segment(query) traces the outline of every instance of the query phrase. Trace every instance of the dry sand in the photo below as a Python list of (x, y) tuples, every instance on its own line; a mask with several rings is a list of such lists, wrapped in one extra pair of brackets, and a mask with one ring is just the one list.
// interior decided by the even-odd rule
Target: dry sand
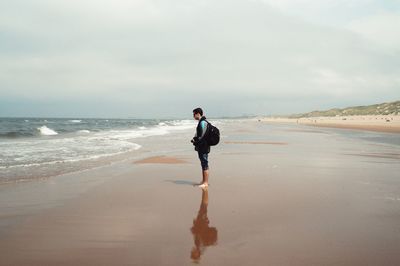
[(306, 125), (321, 127), (329, 127), (338, 128), (353, 129), (374, 131), (383, 132), (400, 133), (400, 116), (392, 115), (382, 116), (384, 115), (378, 116), (350, 116), (328, 117), (315, 117), (294, 119), (284, 118), (261, 118), (260, 120), (265, 122), (276, 123), (296, 123)]
[[(190, 265), (194, 264), (211, 265), (400, 265), (400, 215), (399, 146), (354, 140), (325, 129), (323, 133), (309, 132), (299, 125), (272, 125), (249, 121), (239, 124), (235, 123), (220, 126), (226, 143), (251, 143), (255, 145), (232, 145), (223, 143), (212, 149), (210, 156), (210, 188), (206, 191), (193, 187), (193, 183), (200, 181), (201, 173), (197, 155), (187, 141), (182, 140), (181, 151), (173, 154), (154, 156), (135, 164), (130, 160), (98, 169), (52, 178), (42, 181), (0, 187), (0, 196), (12, 190), (14, 195), (0, 201), (0, 221), (6, 219), (3, 212), (13, 210), (7, 217), (15, 222), (4, 226), (0, 233), (0, 265)], [(59, 198), (61, 193), (83, 187), (87, 188), (69, 197)], [(43, 202), (37, 204), (39, 196), (57, 204), (42, 209)], [(263, 145), (264, 142), (288, 143), (288, 145)], [(39, 204), (30, 213), (24, 209)], [(180, 163), (178, 158), (188, 158), (186, 163)], [(378, 157), (392, 153), (395, 157)], [(238, 128), (251, 130), (238, 132)], [(66, 180), (71, 181), (69, 186), (65, 185)], [(95, 184), (88, 186), (93, 180), (97, 180)]]

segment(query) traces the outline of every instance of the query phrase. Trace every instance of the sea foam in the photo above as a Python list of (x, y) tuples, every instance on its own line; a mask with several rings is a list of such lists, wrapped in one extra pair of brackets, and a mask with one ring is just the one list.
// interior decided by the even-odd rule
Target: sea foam
[(88, 130), (79, 130), (78, 133), (90, 133), (90, 131)]
[(41, 126), (43, 127), (36, 128), (40, 131), (41, 135), (57, 135), (58, 133), (52, 129), (51, 129), (46, 126)]

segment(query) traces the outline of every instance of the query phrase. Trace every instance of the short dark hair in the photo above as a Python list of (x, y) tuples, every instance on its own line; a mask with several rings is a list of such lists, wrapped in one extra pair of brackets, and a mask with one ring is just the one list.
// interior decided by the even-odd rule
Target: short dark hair
[(193, 111), (194, 115), (195, 114), (199, 113), (202, 117), (203, 115), (203, 110), (200, 108), (195, 108)]

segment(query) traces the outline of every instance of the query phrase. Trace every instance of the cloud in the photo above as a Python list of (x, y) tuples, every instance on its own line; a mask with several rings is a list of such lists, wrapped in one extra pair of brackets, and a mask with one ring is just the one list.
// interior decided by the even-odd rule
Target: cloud
[(396, 51), (397, 53), (400, 52), (400, 13), (394, 13), (384, 12), (386, 13), (381, 13), (369, 17), (358, 19), (353, 21), (349, 24), (348, 29), (358, 33), (363, 36), (367, 39), (374, 42), (379, 45), (383, 45), (383, 49), (392, 50)]
[[(301, 1), (293, 5), (291, 1), (216, 1), (205, 0), (201, 1), (104, 1), (26, 1), (18, 0), (0, 5), (0, 97), (4, 99), (22, 99), (43, 105), (47, 102), (59, 102), (63, 108), (57, 110), (56, 115), (68, 114), (68, 103), (78, 102), (91, 107), (93, 113), (103, 114), (102, 106), (106, 105), (116, 116), (145, 115), (158, 115), (162, 112), (176, 116), (192, 106), (204, 105), (215, 114), (270, 113), (296, 112), (351, 103), (371, 103), (381, 99), (398, 99), (399, 75), (399, 55), (393, 46), (385, 46), (373, 39), (389, 39), (364, 30), (360, 16), (358, 22), (341, 27), (333, 27), (317, 20), (308, 21), (303, 17), (310, 13), (292, 14), (290, 10), (309, 5), (313, 12), (327, 12), (334, 2), (329, 0), (324, 6), (320, 1)], [(390, 20), (390, 16), (383, 15), (382, 20)], [(357, 6), (361, 1), (349, 1)], [(87, 113), (88, 109), (82, 108), (82, 113)]]
[(329, 0), (325, 1), (313, 0), (259, 0), (276, 9), (285, 14), (296, 17), (305, 21), (337, 28), (347, 29), (354, 32), (379, 45), (383, 45), (386, 49), (398, 51), (400, 39), (400, 28), (397, 26), (400, 25), (400, 0), (388, 0), (384, 1), (376, 0)]

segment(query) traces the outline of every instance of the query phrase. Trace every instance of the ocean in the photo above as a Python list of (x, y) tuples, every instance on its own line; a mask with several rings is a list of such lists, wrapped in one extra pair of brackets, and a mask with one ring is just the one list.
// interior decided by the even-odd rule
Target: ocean
[(177, 131), (193, 129), (196, 124), (194, 120), (130, 119), (99, 119), (77, 118), (0, 118), (0, 183), (47, 177), (93, 167), (103, 160), (109, 160), (123, 154), (140, 150), (142, 146), (134, 142), (138, 139), (152, 136), (167, 135)]

